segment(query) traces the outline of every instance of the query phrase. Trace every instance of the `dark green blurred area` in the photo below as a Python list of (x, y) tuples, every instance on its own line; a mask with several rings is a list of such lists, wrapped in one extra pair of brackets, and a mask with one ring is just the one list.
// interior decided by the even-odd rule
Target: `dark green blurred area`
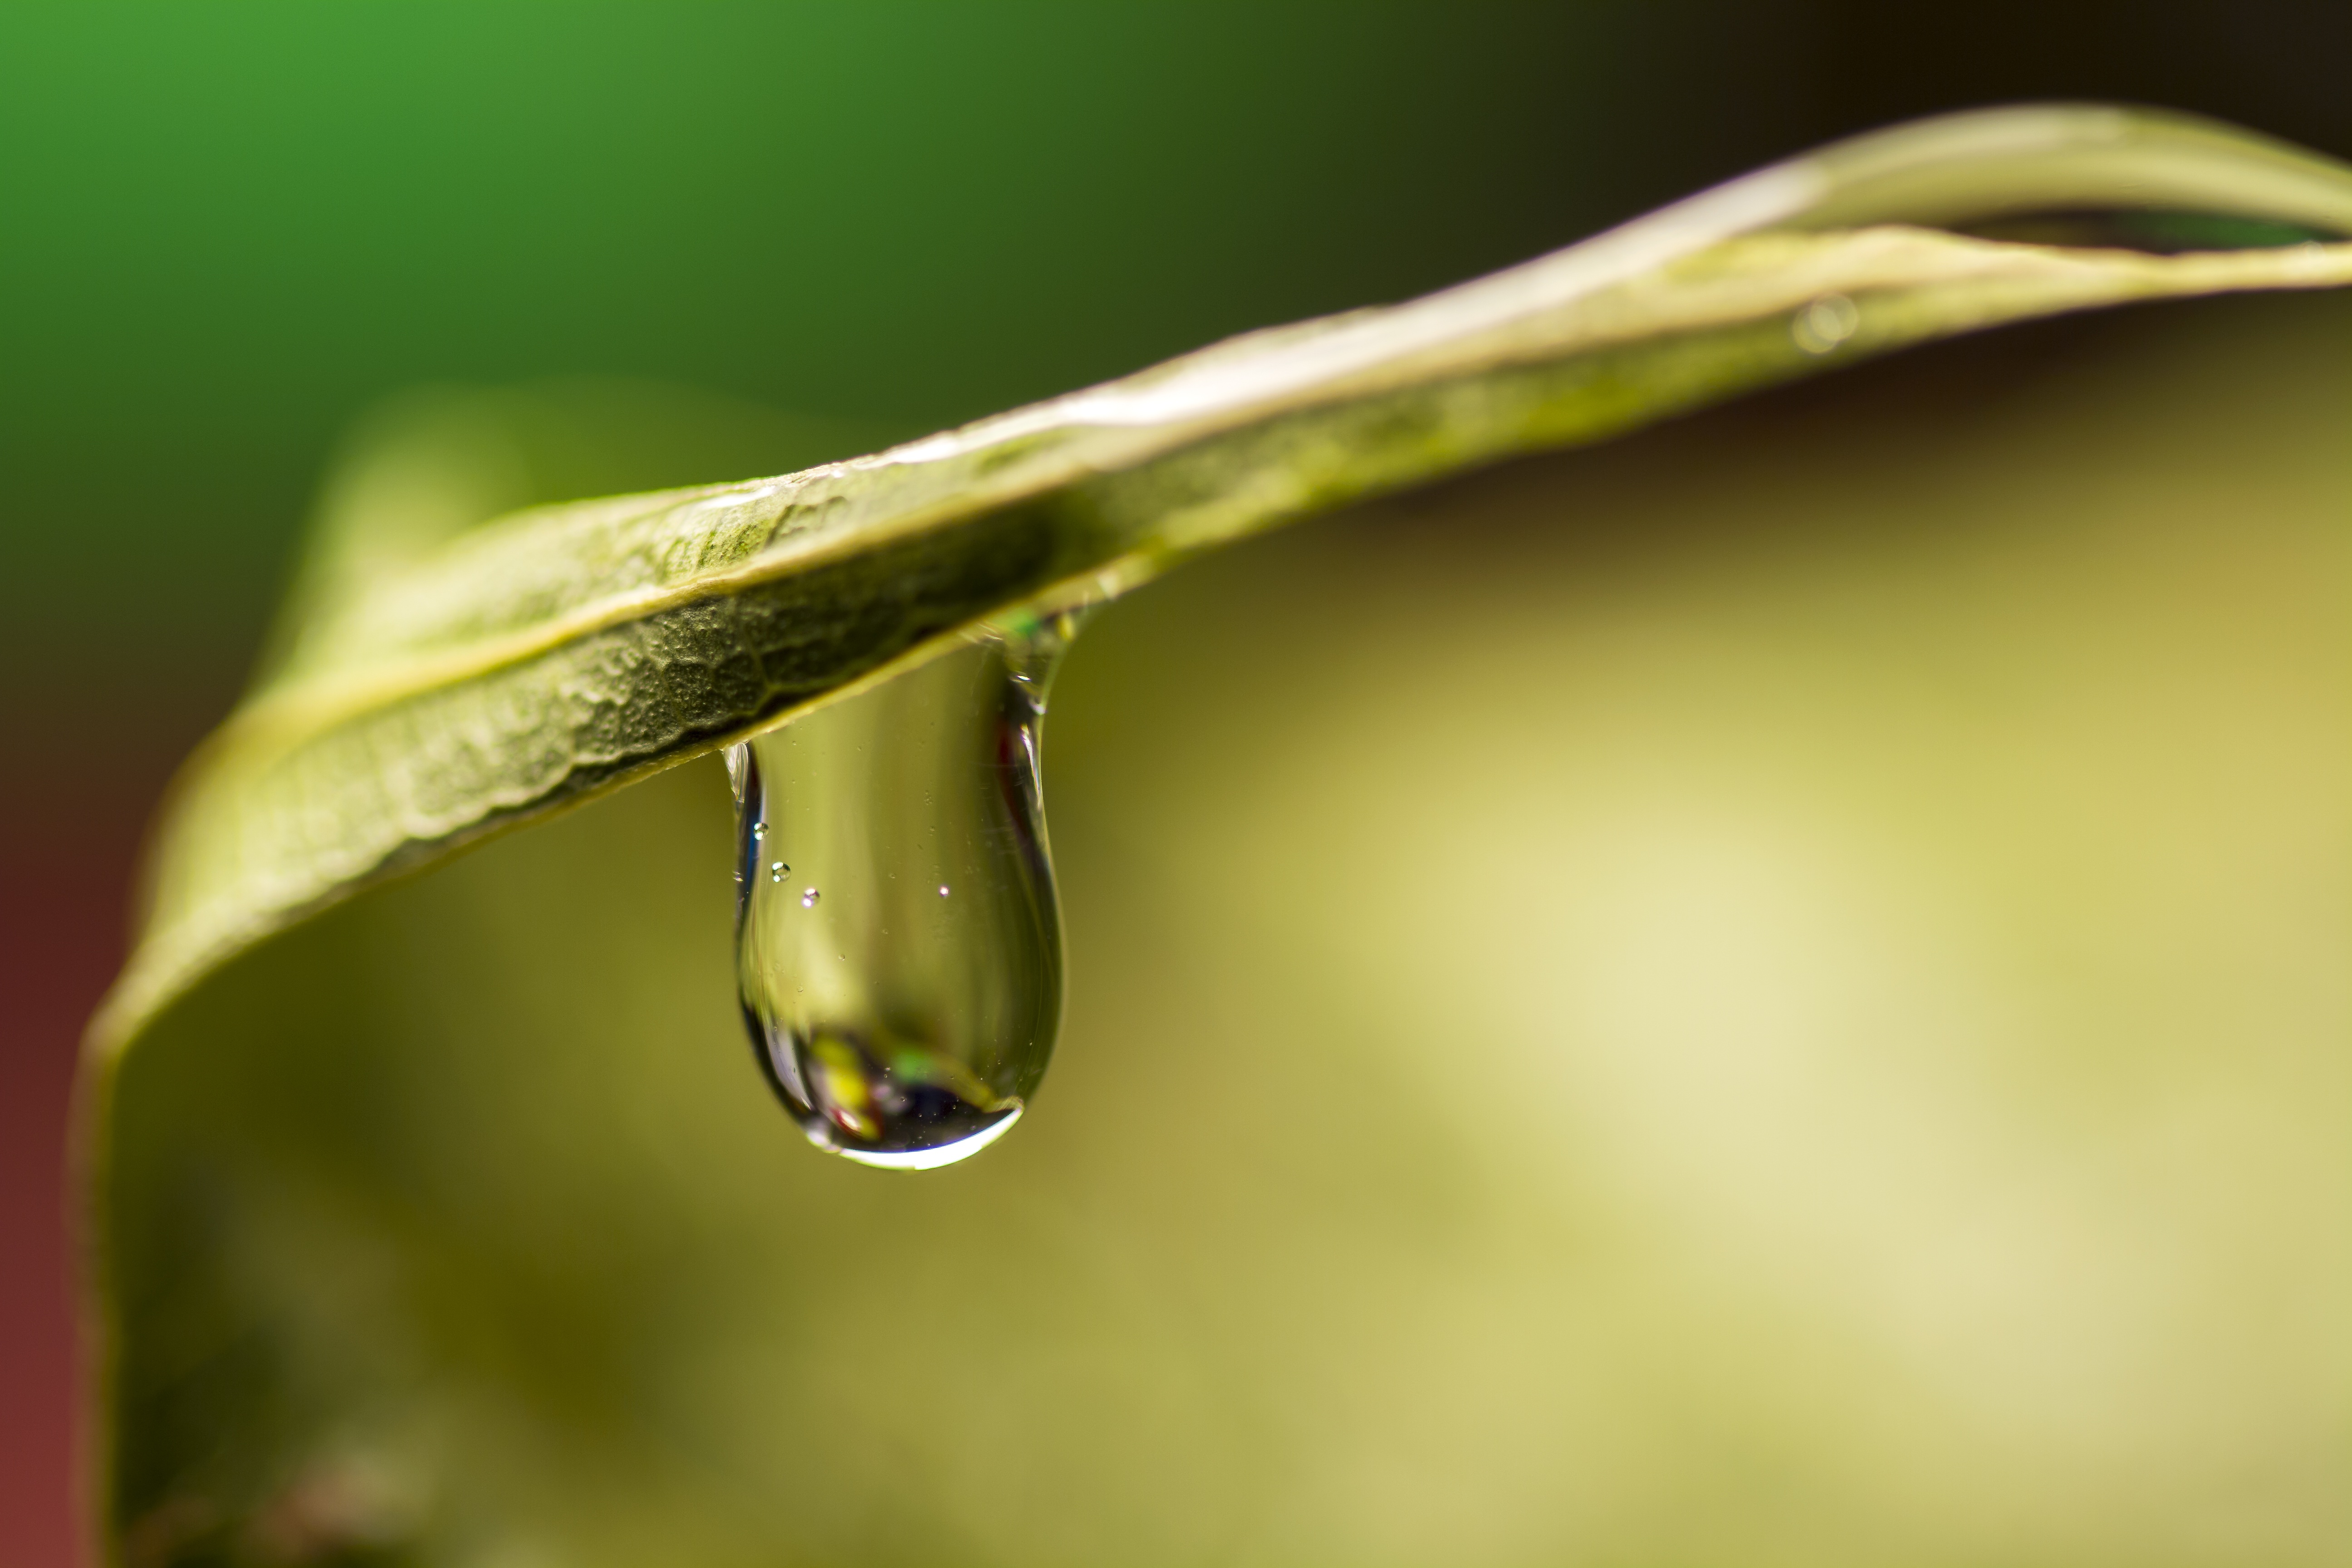
[[(1935, 29), (1864, 5), (1571, 4), (1449, 6), (1370, 1), (1344, 5), (21, 5), (0, 16), (0, 521), (15, 567), (0, 583), (0, 617), (30, 648), (37, 689), (119, 660), (157, 676), (139, 647), (174, 647), (173, 670), (217, 685), (250, 642), (333, 436), (377, 397), (417, 381), (500, 381), (583, 373), (648, 376), (916, 432), (1097, 380), (1240, 329), (1417, 292), (1521, 258), (1817, 140), (1937, 108), (2030, 95), (2124, 96), (2209, 110), (2342, 152), (2352, 132), (2334, 76), (2352, 33), (2334, 8), (1971, 5)], [(109, 636), (56, 635), (105, 618)]]
[(1654, 82), (1674, 69), (1658, 19), (1624, 8), (1436, 12), (1418, 5), (950, 7), (883, 6), (289, 7), (15, 12), (0, 26), (11, 89), (0, 97), (0, 174), (15, 209), (0, 285), (16, 301), (0, 416), (12, 510), (24, 519), (10, 611), (80, 621), (42, 581), (61, 567), (100, 567), (154, 631), (240, 643), (267, 603), (277, 562), (334, 434), (373, 399), (415, 381), (496, 381), (586, 372), (656, 377), (918, 432), (1105, 377), (1243, 328), (1423, 290), (1552, 247), (1753, 154), (1748, 146), (1700, 161), (1638, 155)]

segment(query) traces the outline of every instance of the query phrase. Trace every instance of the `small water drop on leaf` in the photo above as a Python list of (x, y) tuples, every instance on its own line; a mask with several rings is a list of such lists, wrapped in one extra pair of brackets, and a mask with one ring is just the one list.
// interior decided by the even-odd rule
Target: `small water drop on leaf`
[(1843, 294), (1827, 294), (1812, 300), (1795, 314), (1790, 323), (1790, 334), (1797, 346), (1806, 353), (1818, 356), (1830, 353), (1852, 337), (1860, 324), (1859, 311), (1853, 300)]

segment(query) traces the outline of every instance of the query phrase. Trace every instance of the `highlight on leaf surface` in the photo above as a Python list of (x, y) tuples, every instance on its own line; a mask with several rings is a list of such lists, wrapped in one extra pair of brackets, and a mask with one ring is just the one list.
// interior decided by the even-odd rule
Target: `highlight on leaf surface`
[[(2310, 714), (2333, 689), (2243, 698), (2302, 664), (2336, 580), (2323, 534), (2245, 464), (2183, 437), (2227, 410), (2183, 402), (2126, 489), (2158, 526), (2105, 532), (2071, 506), (2066, 468), (2013, 430), (2003, 459), (2060, 478), (2008, 510), (1969, 455), (1930, 449), (1903, 505), (2017, 519), (2025, 542), (1872, 541), (1858, 525), (1801, 565), (1712, 582), (1707, 550), (1743, 548), (1714, 532), (1670, 592), (1600, 552), (1528, 555), (1482, 577), (1450, 551), (1366, 569), (1388, 624), (1466, 626), (1408, 658), (1321, 603), (1339, 549), (1234, 618), (1236, 654), (1128, 648), (1140, 704), (1206, 733), (1237, 706), (1277, 763), (1239, 780), (1171, 739), (1079, 799), (1138, 814), (1132, 841), (1108, 830), (1082, 891), (1122, 928), (1075, 927), (1074, 1016), (1118, 1060), (1062, 1086), (1097, 1116), (1037, 1119), (992, 1163), (916, 1196), (838, 1184), (709, 1047), (734, 1026), (713, 884), (729, 854), (703, 780), (660, 782), (415, 881), (344, 897), (893, 677), (980, 625), (1115, 594), (1274, 525), (1914, 344), (2086, 307), (2352, 280), (2352, 174), (2259, 139), (2155, 114), (2011, 110), (1908, 127), (1768, 171), (1511, 272), (1392, 308), (1252, 334), (1118, 383), (779, 479), (499, 510), (499, 462), (451, 459), (529, 400), (457, 418), (431, 463), (361, 465), (320, 536), (253, 696), (190, 766), (158, 841), (153, 902), (138, 956), (92, 1031), (107, 1517), (127, 1560), (1108, 1560), (1412, 1556), (1720, 1560), (1835, 1515), (1857, 1561), (2092, 1540), (2129, 1561), (2221, 1507), (2196, 1455), (2215, 1429), (2305, 1457), (2339, 1429), (2289, 1352), (2175, 1407), (2145, 1373), (2200, 1346), (2192, 1327), (2134, 1317), (2192, 1237), (2212, 1320), (2329, 1290), (2277, 1289), (2290, 1255), (2214, 1221), (2210, 1183), (2333, 1202), (2332, 1019), (2306, 942), (2241, 939), (2225, 916), (2263, 903), (2227, 867), (2300, 867), (2337, 769)], [(2191, 1032), (2217, 999), (2261, 989), (2310, 1026), (2234, 1057), (2243, 1124), (2200, 1122)], [(1860, 458), (1815, 474), (1732, 462), (1690, 505), (1872, 514)], [(1622, 776), (1520, 799), (1516, 724), (1560, 702)], [(2020, 1257), (2140, 1337), (2092, 1333), (2058, 1312), (2043, 1361), (2014, 1366), (1954, 1301), (2044, 1323)], [(1615, 1456), (1584, 1473), (1580, 1534), (1480, 1489), (1528, 1455)], [(2183, 727), (2312, 783), (2210, 837), (2234, 775), (2173, 752)], [(2129, 898), (2067, 860), (2079, 842), (2018, 802), (2082, 795), (2095, 848), (2154, 845), (2155, 893)], [(1394, 715), (1477, 781), (1479, 812), (1429, 822)], [(2218, 548), (2172, 496), (2252, 489), (2284, 521)], [(1881, 831), (1963, 897), (1933, 909), (1851, 870)], [(2014, 696), (1978, 667), (1986, 626), (2029, 685), (2102, 698), (2090, 726)], [(2094, 1115), (2084, 1080), (2158, 1040), (2171, 1076)], [(1466, 512), (1563, 520), (1540, 479), (1449, 493)], [(2230, 1536), (2253, 1556), (2325, 1536), (2328, 1488), (2294, 1491), (2276, 1537)], [(1735, 1507), (1769, 1438), (1791, 1481), (1783, 1513)], [(1538, 1011), (1514, 973), (1567, 963), (1565, 1015)], [(2243, 647), (2244, 663), (2170, 681), (2166, 650)], [(2147, 678), (2084, 656), (2078, 599)], [(1825, 953), (1870, 947), (1884, 982), (1849, 994)], [(1955, 979), (1945, 949), (1978, 942), (2012, 981)], [(1881, 1403), (1897, 1390), (1950, 1418), (1921, 1436)], [(1774, 1231), (1767, 1256), (1706, 1226), (1728, 1212)], [(2256, 379), (2217, 350), (2181, 353), (2242, 393)], [(1382, 1227), (1299, 1173), (1342, 1170)], [(1527, 932), (1580, 933), (1569, 957), (1530, 952)], [(1954, 1069), (1926, 1041), (1997, 1042)], [(812, 458), (880, 443), (813, 430)]]

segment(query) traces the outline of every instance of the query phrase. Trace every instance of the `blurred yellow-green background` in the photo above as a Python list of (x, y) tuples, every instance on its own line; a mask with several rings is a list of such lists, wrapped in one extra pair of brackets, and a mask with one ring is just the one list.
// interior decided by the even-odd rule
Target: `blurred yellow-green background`
[[(2341, 616), (2340, 310), (2223, 306), (1968, 347), (1594, 457), (1517, 471), (1233, 555), (1106, 616), (1066, 678), (1048, 772), (1073, 924), (1071, 1033), (1033, 1126), (950, 1185), (873, 1186), (799, 1147), (725, 1033), (722, 814), (704, 767), (469, 860), (386, 903), (418, 974), (488, 963), (430, 992), (338, 925), (309, 970), (352, 989), (284, 1006), (288, 1032), (363, 999), (366, 1039), (406, 1040), (379, 1101), (395, 1120), (467, 1040), (536, 1039), (463, 1096), (515, 1120), (447, 1131), (438, 1182), (530, 1168), (530, 1140), (627, 1123), (600, 1089), (523, 1077), (573, 1007), (608, 1023), (671, 993), (582, 975), (707, 974), (707, 1007), (641, 1021), (679, 1053), (680, 1127), (740, 1119), (649, 1194), (590, 1194), (640, 1271), (679, 1212), (720, 1238), (802, 1205), (810, 1250), (772, 1287), (845, 1313), (688, 1395), (696, 1443), (740, 1424), (740, 1448), (598, 1447), (599, 1422), (645, 1428), (638, 1405), (588, 1410), (521, 1494), (635, 1464), (724, 1557), (793, 1510), (814, 1557), (992, 1560), (1728, 1561), (1941, 1553), (1953, 1561), (2341, 1561), (2343, 1198)], [(137, 832), (170, 763), (231, 700), (339, 431), (405, 386), (640, 376), (905, 434), (1112, 374), (1234, 330), (1418, 291), (1521, 258), (1827, 136), (1936, 109), (2034, 95), (2159, 100), (2352, 153), (2352, 21), (2325, 7), (1980, 5), (1933, 18), (1858, 5), (1193, 5), (17, 6), (0, 16), (0, 517), (7, 711), (0, 1400), (0, 1558), (68, 1561), (70, 1362), (60, 1171), (72, 1038), (114, 961)], [(677, 914), (659, 950), (549, 965), (592, 875)], [(859, 1294), (956, 1301), (961, 1279), (996, 1282), (912, 1357), (857, 1339), (905, 1325)], [(634, 1306), (613, 1260), (555, 1247), (535, 1265)], [(752, 1344), (760, 1299), (690, 1319), (719, 1348)], [(489, 1348), (480, 1365), (560, 1383), (569, 1363)], [(943, 1364), (972, 1369), (952, 1400), (903, 1379)]]

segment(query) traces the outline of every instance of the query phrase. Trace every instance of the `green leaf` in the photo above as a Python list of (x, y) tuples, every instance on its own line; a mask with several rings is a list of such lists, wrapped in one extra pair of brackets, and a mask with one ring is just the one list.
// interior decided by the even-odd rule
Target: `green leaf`
[[(974, 1166), (898, 1183), (811, 1156), (766, 1103), (732, 1013), (727, 806), (715, 767), (682, 771), (359, 900), (341, 894), (758, 723), (679, 670), (751, 659), (746, 709), (772, 716), (901, 664), (971, 618), (1125, 584), (1265, 523), (1508, 452), (1574, 442), (1907, 340), (2127, 297), (2332, 281), (2343, 268), (2344, 175), (2246, 138), (2133, 116), (2072, 110), (1972, 119), (1837, 149), (1599, 244), (1540, 334), (1427, 303), (1227, 349), (1097, 398), (1168, 419), (1123, 426), (1029, 415), (804, 479), (472, 522), (522, 495), (582, 492), (604, 446), (530, 436), (541, 395), (421, 406), (349, 468), (253, 702), (190, 775), (147, 951), (98, 1037), (89, 1100), (101, 1286), (99, 1490), (116, 1555), (131, 1564), (238, 1562), (2160, 1561), (2185, 1539), (2231, 1560), (2321, 1561), (2342, 1538), (2344, 1194), (2347, 545), (2341, 510), (2342, 313), (2327, 302), (2182, 313), (2182, 331), (1917, 411), (1871, 401), (1966, 359), (1885, 367), (1864, 399), (1804, 401), (1490, 475), (1349, 516), (1183, 574), (1091, 629), (1056, 693), (1054, 791), (1075, 973), (1064, 1052), (1038, 1115)], [(856, 433), (773, 427), (742, 448), (831, 456)], [(549, 431), (649, 421), (653, 404), (549, 413)], [(1235, 395), (1171, 414), (1168, 387)]]
[(1939, 337), (2086, 307), (2239, 289), (2331, 287), (2352, 279), (2352, 247), (2315, 242), (2169, 255), (1982, 239), (1948, 230), (2032, 214), (2148, 213), (2266, 224), (2265, 240), (2352, 231), (2352, 174), (2252, 137), (2171, 118), (2092, 108), (1965, 115), (1864, 139), (1759, 174), (1551, 257), (1412, 302), (1248, 335), (1108, 384), (860, 458), (770, 479), (536, 510), (441, 542), (414, 519), (331, 521), (306, 606), (267, 679), (188, 767), (158, 841), (151, 909), (133, 961), (93, 1031), (100, 1052), (119, 1051), (152, 1011), (227, 956), (361, 887), (718, 747), (934, 651), (960, 629), (994, 615), (1112, 596), (1184, 559), (1285, 521), (1510, 456), (1595, 440), (1750, 389)]

